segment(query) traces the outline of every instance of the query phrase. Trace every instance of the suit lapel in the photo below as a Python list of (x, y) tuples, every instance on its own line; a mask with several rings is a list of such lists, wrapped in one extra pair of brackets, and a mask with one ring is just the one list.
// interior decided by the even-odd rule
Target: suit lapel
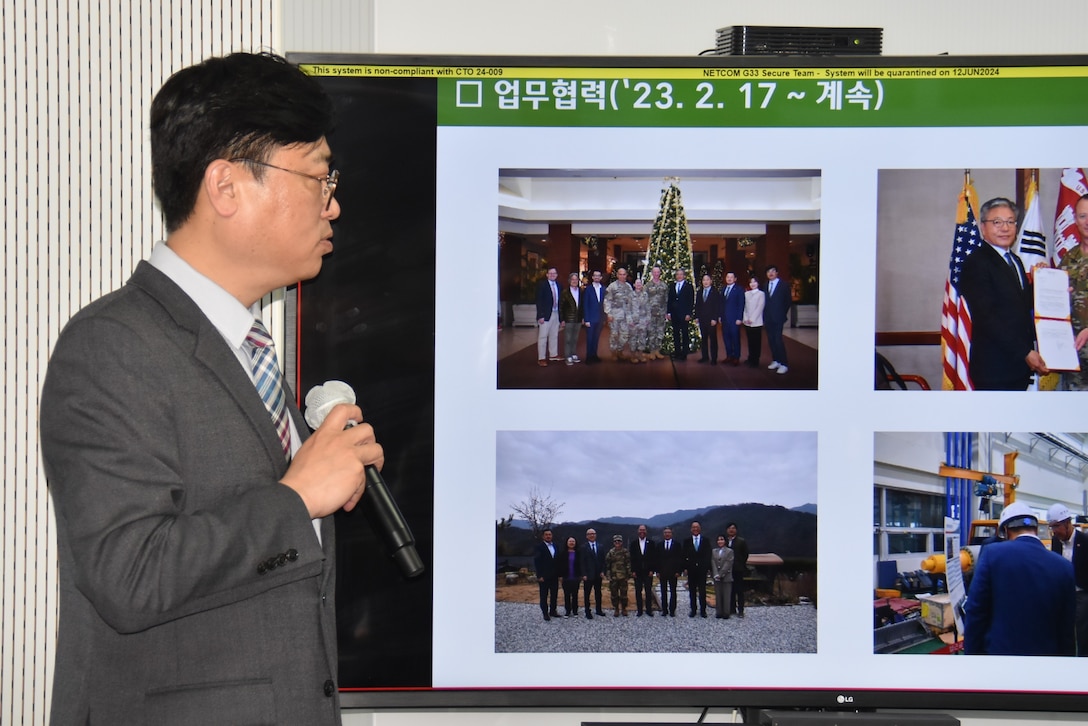
[[(268, 412), (251, 380), (222, 336), (192, 300), (168, 277), (146, 262), (140, 262), (130, 281), (156, 300), (173, 319), (179, 327), (192, 336), (192, 355), (221, 385), (225, 394), (232, 398), (258, 435), (277, 477), (282, 475), (287, 467), (282, 448)], [(305, 425), (299, 426), (301, 419), (289, 386), (285, 392), (288, 400), (288, 408), (303, 439), (305, 438)]]

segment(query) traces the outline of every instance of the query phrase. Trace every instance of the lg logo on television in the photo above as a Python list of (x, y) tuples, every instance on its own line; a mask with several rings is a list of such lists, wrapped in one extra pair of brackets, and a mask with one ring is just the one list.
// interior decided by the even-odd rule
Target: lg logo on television
[(854, 698), (852, 696), (838, 695), (836, 699), (839, 704), (849, 704), (854, 702)]

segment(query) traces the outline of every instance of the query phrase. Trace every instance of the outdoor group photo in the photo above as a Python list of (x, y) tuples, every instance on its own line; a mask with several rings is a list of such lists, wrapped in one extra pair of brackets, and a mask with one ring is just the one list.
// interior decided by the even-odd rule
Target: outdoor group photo
[[(499, 431), (496, 435), (496, 652), (816, 652), (816, 433), (806, 432), (619, 432)], [(706, 456), (708, 469), (731, 472), (726, 481), (693, 488), (659, 486), (676, 475), (673, 455), (679, 445), (706, 446), (717, 439), (717, 450)], [(606, 448), (640, 453), (611, 461), (607, 478), (586, 482), (584, 472), (594, 470), (594, 453)]]

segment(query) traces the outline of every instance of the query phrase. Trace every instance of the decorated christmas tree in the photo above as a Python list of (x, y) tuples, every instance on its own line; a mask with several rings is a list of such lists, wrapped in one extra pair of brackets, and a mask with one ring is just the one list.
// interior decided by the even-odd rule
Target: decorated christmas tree
[[(659, 212), (654, 222), (647, 254), (647, 268), (656, 265), (661, 268), (663, 280), (674, 281), (677, 269), (683, 269), (688, 280), (698, 289), (700, 283), (694, 278), (692, 245), (677, 179), (671, 178), (662, 193)], [(701, 343), (698, 324), (693, 315), (689, 328), (691, 351), (698, 351)], [(666, 323), (661, 353), (671, 354), (675, 351), (671, 324)]]

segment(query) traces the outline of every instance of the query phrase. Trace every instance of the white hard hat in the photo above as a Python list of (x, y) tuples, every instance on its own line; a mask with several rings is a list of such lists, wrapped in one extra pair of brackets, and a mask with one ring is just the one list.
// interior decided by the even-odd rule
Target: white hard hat
[(1020, 502), (1013, 502), (1002, 511), (1000, 522), (1000, 527), (1005, 528), (1010, 526), (1015, 527), (1038, 527), (1038, 521), (1037, 516), (1027, 504)]
[(1059, 503), (1055, 503), (1048, 508), (1047, 517), (1048, 524), (1057, 524), (1073, 518), (1072, 512), (1063, 504)]

